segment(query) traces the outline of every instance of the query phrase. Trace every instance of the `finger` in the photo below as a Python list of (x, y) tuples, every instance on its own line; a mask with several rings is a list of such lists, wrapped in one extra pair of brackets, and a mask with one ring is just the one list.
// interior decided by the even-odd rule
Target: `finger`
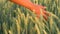
[(50, 16), (50, 15), (47, 11), (43, 11), (43, 12), (45, 15)]
[(41, 5), (39, 5), (40, 8), (45, 9), (46, 9), (46, 7)]
[(42, 14), (45, 20), (46, 20), (49, 18), (45, 15), (47, 14)]
[(46, 7), (41, 5), (36, 5), (37, 7), (42, 9), (46, 9)]

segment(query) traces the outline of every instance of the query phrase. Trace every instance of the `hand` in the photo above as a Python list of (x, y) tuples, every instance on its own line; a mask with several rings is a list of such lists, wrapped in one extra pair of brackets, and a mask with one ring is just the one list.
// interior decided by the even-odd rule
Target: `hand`
[(46, 8), (46, 7), (39, 5), (35, 5), (35, 8), (33, 10), (36, 14), (38, 18), (39, 18), (41, 14), (45, 19), (46, 20), (49, 18), (47, 17), (51, 15), (45, 10)]

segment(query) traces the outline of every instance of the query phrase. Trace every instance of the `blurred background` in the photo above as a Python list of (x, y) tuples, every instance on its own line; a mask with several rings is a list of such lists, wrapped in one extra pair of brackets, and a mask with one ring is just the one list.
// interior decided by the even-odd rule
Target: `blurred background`
[(40, 17), (39, 19), (37, 19), (35, 14), (32, 12), (30, 12), (32, 11), (22, 6), (20, 6), (11, 2), (8, 0), (0, 0), (0, 34), (60, 34), (60, 0), (31, 0), (33, 3), (45, 6), (47, 7), (46, 10), (48, 12), (52, 15), (50, 17), (49, 15), (47, 22), (44, 18)]

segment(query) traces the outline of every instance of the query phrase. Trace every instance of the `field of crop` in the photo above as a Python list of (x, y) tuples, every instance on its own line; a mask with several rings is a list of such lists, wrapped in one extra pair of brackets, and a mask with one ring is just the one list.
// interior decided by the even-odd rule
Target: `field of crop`
[(8, 0), (0, 0), (0, 34), (60, 34), (60, 0), (31, 0), (32, 2), (37, 4), (42, 5), (47, 7), (46, 10), (48, 12), (52, 15), (50, 17), (49, 15), (47, 22), (42, 16), (38, 19), (34, 13), (32, 12), (30, 12), (32, 11), (22, 6), (20, 6), (11, 2)]

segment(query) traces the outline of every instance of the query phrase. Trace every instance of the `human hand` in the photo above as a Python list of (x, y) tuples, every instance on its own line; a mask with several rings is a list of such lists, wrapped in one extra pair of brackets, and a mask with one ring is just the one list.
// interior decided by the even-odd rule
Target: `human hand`
[(46, 21), (48, 19), (48, 15), (49, 17), (50, 15), (46, 10), (45, 11), (46, 7), (39, 5), (35, 5), (35, 8), (33, 10), (36, 15), (38, 18), (42, 15)]

